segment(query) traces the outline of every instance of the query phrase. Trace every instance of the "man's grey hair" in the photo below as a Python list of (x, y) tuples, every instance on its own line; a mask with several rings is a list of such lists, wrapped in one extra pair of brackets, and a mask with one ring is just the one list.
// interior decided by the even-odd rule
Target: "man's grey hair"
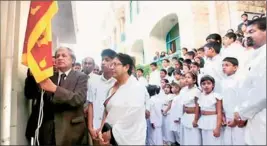
[(73, 65), (76, 61), (76, 57), (73, 50), (68, 47), (62, 46), (58, 48), (55, 53), (55, 58), (57, 55), (57, 51), (60, 49), (67, 49), (68, 50), (73, 62)]
[(86, 61), (84, 60), (91, 59), (92, 61), (94, 66), (95, 66), (95, 62), (93, 58), (91, 57), (86, 57), (82, 60), (82, 64)]

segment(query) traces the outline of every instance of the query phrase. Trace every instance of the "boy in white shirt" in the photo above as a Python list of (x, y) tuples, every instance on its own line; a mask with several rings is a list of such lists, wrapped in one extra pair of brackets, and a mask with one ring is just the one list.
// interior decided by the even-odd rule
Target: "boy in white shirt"
[(149, 84), (152, 85), (156, 85), (160, 87), (161, 83), (159, 82), (161, 81), (160, 76), (160, 72), (157, 67), (157, 63), (155, 62), (151, 63), (150, 65), (152, 72), (150, 73), (149, 80)]
[(238, 93), (237, 88), (238, 90), (238, 80), (236, 72), (238, 69), (238, 65), (239, 63), (237, 59), (232, 57), (227, 57), (223, 60), (223, 64), (222, 67), (223, 71), (226, 76), (222, 81), (222, 90), (221, 94), (223, 98), (223, 103), (224, 117), (225, 115), (224, 121), (225, 129), (223, 139), (223, 144), (226, 145), (245, 145), (244, 136), (244, 128), (240, 128), (235, 124), (234, 123), (234, 112), (235, 106), (237, 106), (242, 99), (243, 98), (236, 93)]
[(206, 62), (204, 67), (203, 70), (203, 76), (205, 75), (209, 75), (213, 77), (216, 81), (215, 83), (215, 87), (214, 91), (216, 92), (220, 92), (220, 87), (221, 85), (219, 81), (224, 77), (223, 73), (221, 68), (222, 62), (221, 56), (219, 54), (221, 49), (221, 45), (217, 42), (210, 42), (204, 46), (205, 54), (207, 58), (208, 61)]
[(244, 63), (247, 57), (248, 56), (244, 56), (245, 54), (244, 55), (245, 48), (241, 45), (235, 42), (237, 38), (236, 34), (231, 32), (229, 33), (228, 33), (224, 36), (224, 40), (223, 41), (224, 47), (221, 51), (220, 54), (222, 58), (229, 57), (235, 57), (239, 62), (239, 69), (238, 73), (242, 73), (242, 71), (241, 71), (244, 67)]
[(143, 75), (143, 71), (144, 73), (143, 69), (140, 68), (139, 70), (138, 68), (136, 72), (137, 78), (140, 83), (141, 84), (145, 86), (148, 86), (148, 83), (146, 79)]

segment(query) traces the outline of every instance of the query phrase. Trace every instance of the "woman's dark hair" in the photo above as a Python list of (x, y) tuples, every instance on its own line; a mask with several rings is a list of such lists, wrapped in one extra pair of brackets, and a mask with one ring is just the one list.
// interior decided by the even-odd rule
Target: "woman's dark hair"
[(183, 62), (185, 60), (181, 57), (177, 59), (179, 60), (177, 61)]
[(144, 73), (144, 70), (140, 68), (138, 68), (137, 71), (142, 71), (140, 72)]
[(116, 56), (116, 58), (118, 58), (122, 64), (124, 66), (129, 65), (129, 68), (127, 72), (128, 72), (128, 75), (131, 75), (132, 73), (132, 71), (134, 67), (134, 63), (131, 56), (127, 55), (128, 54), (118, 53)]
[(183, 68), (184, 66), (188, 67), (189, 71), (191, 68), (191, 66), (190, 65), (192, 64), (183, 64)]
[(170, 82), (166, 79), (161, 79), (161, 81), (163, 81), (167, 84)]
[(200, 64), (197, 62), (192, 62), (192, 65), (194, 65), (198, 67), (199, 68), (200, 68)]
[(234, 30), (233, 29), (229, 29), (228, 31), (227, 29), (227, 33), (231, 32), (234, 33)]
[(185, 54), (193, 57), (192, 58), (196, 57), (195, 56), (195, 52), (194, 51), (190, 51)]
[(241, 17), (244, 16), (248, 17), (249, 16), (245, 13), (244, 12), (241, 16)]
[(159, 87), (155, 85), (149, 85), (146, 87), (148, 92), (150, 96), (150, 97), (156, 95), (157, 93), (158, 95), (160, 91), (160, 87)]
[(175, 74), (179, 75), (182, 75), (182, 72), (180, 70), (176, 69), (173, 73), (173, 75), (177, 75)]
[(152, 62), (151, 64), (150, 62), (150, 67), (151, 65), (157, 67), (157, 63), (156, 62)]
[(175, 69), (173, 67), (169, 67), (171, 68), (168, 68), (167, 73), (168, 71), (168, 76), (171, 76)]
[(220, 35), (216, 33), (214, 33), (209, 35), (208, 35), (206, 39), (206, 41), (209, 39), (213, 39), (221, 45), (222, 41), (222, 39)]
[(165, 73), (165, 75), (167, 75), (167, 71), (165, 69), (161, 69), (160, 71), (161, 73), (161, 71)]
[(177, 60), (178, 62), (178, 58), (176, 57), (172, 57), (172, 60)]
[(192, 79), (196, 81), (195, 84), (198, 88), (199, 84), (198, 86), (198, 77), (195, 73), (191, 72), (189, 72), (185, 74), (189, 74), (192, 78)]
[(200, 60), (199, 67), (202, 68), (204, 67), (205, 62), (203, 58), (201, 57), (195, 57), (198, 58)]
[(172, 89), (171, 84), (167, 83), (165, 87), (166, 88), (170, 88), (170, 93), (172, 93), (171, 89), (171, 87)]
[(200, 81), (200, 85), (201, 84), (205, 81), (211, 81), (215, 87), (215, 80), (212, 76), (208, 75), (206, 75), (202, 77)]
[(188, 64), (189, 65), (193, 62), (189, 59), (186, 59), (182, 62)]
[(233, 41), (236, 41), (237, 37), (237, 35), (235, 33), (231, 32), (228, 33), (224, 36), (230, 39), (233, 39)]

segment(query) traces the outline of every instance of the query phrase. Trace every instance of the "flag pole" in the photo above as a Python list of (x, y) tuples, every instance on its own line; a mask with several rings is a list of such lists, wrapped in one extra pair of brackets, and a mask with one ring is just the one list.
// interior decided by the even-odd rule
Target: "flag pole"
[(1, 105), (2, 103), (1, 112), (1, 124), (0, 131), (1, 140), (0, 145), (10, 145), (11, 137), (11, 116), (12, 86), (12, 75), (13, 61), (14, 41), (14, 37), (16, 17), (16, 1), (9, 1), (7, 2), (8, 8), (8, 13), (7, 11), (8, 16), (7, 21), (7, 25), (6, 42), (7, 42), (4, 55), (4, 59), (3, 80), (3, 90), (1, 94), (2, 98)]

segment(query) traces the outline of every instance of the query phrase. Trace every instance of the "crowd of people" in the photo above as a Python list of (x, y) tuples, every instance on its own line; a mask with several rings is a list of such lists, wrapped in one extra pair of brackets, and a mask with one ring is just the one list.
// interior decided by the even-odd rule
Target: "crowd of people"
[[(258, 18), (246, 23), (244, 42), (240, 43), (238, 33), (228, 32), (222, 37), (218, 34), (210, 34), (206, 39), (206, 43), (202, 48), (189, 50), (185, 48), (182, 49), (183, 56), (162, 60), (162, 68), (158, 68), (157, 62), (150, 63), (151, 71), (148, 78), (144, 77), (142, 68), (135, 68), (134, 61), (131, 56), (108, 49), (103, 50), (101, 54), (102, 60), (100, 69), (95, 63), (92, 57), (85, 57), (81, 64), (77, 63), (73, 51), (66, 47), (60, 47), (56, 52), (54, 58), (54, 76), (37, 84), (29, 69), (25, 83), (25, 97), (32, 100), (32, 112), (28, 121), (26, 132), (26, 137), (30, 141), (34, 138), (39, 140), (41, 145), (105, 145), (109, 144), (116, 145), (241, 145), (245, 144), (252, 145), (259, 145), (266, 144), (266, 92), (266, 18)], [(38, 120), (40, 108), (42, 90), (46, 91), (44, 95), (43, 115), (42, 124), (38, 127)], [(35, 131), (40, 128), (38, 138)]]
[[(218, 34), (211, 34), (206, 38), (207, 44), (197, 50), (193, 49), (189, 52), (187, 48), (182, 48), (183, 56), (179, 58), (175, 57), (162, 60), (162, 68), (159, 70), (156, 62), (150, 64), (152, 72), (146, 85), (156, 85), (152, 88), (150, 103), (147, 107), (148, 127), (147, 144), (156, 145), (169, 145), (173, 144), (190, 145), (234, 145), (257, 144), (266, 144), (266, 131), (264, 130), (266, 125), (265, 119), (266, 105), (265, 89), (266, 85), (265, 81), (266, 61), (266, 18), (257, 18), (246, 23), (245, 34), (241, 36), (233, 32), (228, 32), (222, 37)], [(243, 17), (248, 15), (241, 15)]]

